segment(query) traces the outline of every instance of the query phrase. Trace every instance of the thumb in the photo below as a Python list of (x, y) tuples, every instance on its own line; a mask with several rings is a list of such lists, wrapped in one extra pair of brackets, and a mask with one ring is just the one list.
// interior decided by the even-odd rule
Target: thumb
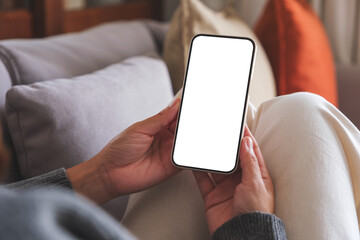
[(242, 170), (242, 182), (261, 180), (261, 174), (259, 165), (257, 157), (253, 149), (253, 140), (249, 137), (247, 136), (243, 138), (240, 151), (240, 163)]
[(178, 111), (180, 102), (180, 98), (176, 98), (170, 103), (171, 104), (157, 114), (151, 117), (137, 123), (136, 129), (140, 132), (149, 135), (153, 135), (160, 131), (161, 129), (166, 128), (167, 128), (170, 123), (176, 118)]

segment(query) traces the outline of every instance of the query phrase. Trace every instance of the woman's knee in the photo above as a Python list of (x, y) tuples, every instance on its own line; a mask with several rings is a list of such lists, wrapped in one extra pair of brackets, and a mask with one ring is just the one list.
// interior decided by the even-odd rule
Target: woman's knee
[(282, 117), (288, 120), (293, 117), (305, 119), (309, 116), (313, 117), (321, 113), (321, 109), (325, 107), (332, 105), (322, 97), (318, 95), (312, 93), (302, 92), (298, 92), (300, 93), (295, 93), (278, 97), (263, 103), (258, 110), (265, 112), (274, 116), (275, 117)]
[(324, 98), (316, 94), (311, 93), (307, 92), (297, 92), (299, 93), (295, 93), (283, 96), (284, 103), (287, 107), (288, 108), (292, 109), (303, 108), (311, 110), (315, 110), (318, 109), (323, 105), (328, 103)]

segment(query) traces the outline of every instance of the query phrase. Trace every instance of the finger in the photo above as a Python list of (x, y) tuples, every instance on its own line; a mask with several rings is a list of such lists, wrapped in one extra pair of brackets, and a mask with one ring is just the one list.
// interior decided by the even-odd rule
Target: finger
[(225, 178), (229, 176), (230, 175), (222, 174), (212, 174), (212, 178), (213, 178), (215, 183), (218, 184), (224, 180)]
[(246, 125), (244, 135), (250, 137), (253, 141), (253, 149), (256, 156), (257, 157), (261, 173), (263, 179), (269, 179), (270, 177), (270, 175), (266, 166), (264, 159), (262, 155), (261, 150), (255, 138), (252, 134), (248, 127)]
[(192, 171), (195, 179), (199, 188), (201, 194), (204, 199), (208, 194), (210, 192), (214, 189), (214, 185), (209, 176), (206, 172), (194, 171)]
[(259, 165), (258, 160), (253, 150), (253, 140), (248, 136), (247, 136), (243, 138), (241, 146), (240, 155), (240, 163), (242, 170), (242, 180), (243, 182), (248, 181), (261, 180), (262, 178)]
[(169, 125), (168, 130), (172, 133), (174, 134), (176, 129), (177, 119), (175, 118)]
[(179, 107), (180, 102), (180, 98), (175, 98), (173, 102), (159, 113), (149, 118), (137, 123), (137, 130), (145, 134), (152, 135), (156, 134), (158, 132), (163, 128), (167, 128), (170, 123), (174, 121), (177, 115)]

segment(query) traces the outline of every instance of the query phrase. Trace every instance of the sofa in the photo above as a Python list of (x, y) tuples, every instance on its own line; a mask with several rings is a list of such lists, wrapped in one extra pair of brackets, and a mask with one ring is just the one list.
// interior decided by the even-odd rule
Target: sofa
[[(0, 113), (3, 136), (5, 144), (10, 150), (12, 156), (10, 167), (7, 173), (7, 182), (17, 181), (35, 175), (26, 173), (23, 164), (15, 153), (17, 146), (13, 144), (9, 128), (14, 123), (6, 121), (5, 112), (5, 104), (6, 94), (11, 87), (54, 79), (63, 78), (69, 78), (93, 72), (133, 56), (138, 56), (152, 54), (160, 54), (166, 31), (167, 24), (150, 21), (117, 22), (101, 25), (83, 32), (52, 37), (44, 39), (14, 40), (1, 41), (0, 46)], [(120, 130), (126, 127), (134, 121), (159, 111), (169, 103), (173, 95), (171, 88), (171, 83), (169, 79), (165, 79), (161, 82), (153, 80), (152, 87), (152, 96), (162, 96), (151, 101), (151, 106), (143, 109), (138, 109), (134, 113), (127, 111), (123, 125)], [(117, 218), (121, 218), (125, 209), (127, 198), (125, 197), (107, 203), (105, 207)], [(53, 170), (49, 168), (70, 167), (76, 162), (60, 163), (51, 163), (52, 159), (48, 159), (47, 167), (36, 169), (36, 175)], [(137, 95), (146, 95), (146, 86), (142, 86), (142, 90), (138, 89)], [(124, 108), (132, 105), (128, 102), (124, 102)], [(118, 133), (114, 131), (112, 138)]]
[[(43, 39), (8, 40), (0, 41), (0, 115), (4, 141), (9, 148), (13, 156), (6, 181), (10, 182), (20, 180), (28, 176), (21, 170), (23, 163), (19, 162), (15, 153), (16, 147), (11, 139), (8, 126), (12, 124), (6, 121), (5, 112), (5, 106), (6, 94), (13, 86), (30, 84), (60, 78), (69, 78), (93, 72), (133, 56), (144, 55), (151, 53), (161, 55), (163, 44), (168, 26), (168, 24), (147, 20), (141, 21), (126, 21), (107, 23), (82, 32), (62, 35)], [(358, 78), (360, 74), (360, 68), (339, 66), (337, 70), (340, 110), (353, 121), (356, 126), (360, 128), (360, 112), (355, 104), (360, 88), (360, 82)], [(171, 80), (163, 82), (156, 81), (150, 85), (154, 95), (165, 96), (160, 100), (151, 102), (152, 113), (160, 110), (173, 95), (171, 88), (167, 87)], [(123, 216), (128, 199), (124, 197), (112, 201), (106, 204), (105, 208), (109, 210), (111, 214), (119, 219)], [(35, 173), (39, 174), (53, 169), (47, 168), (41, 168)], [(132, 120), (133, 111), (129, 111), (124, 117)], [(64, 165), (58, 164), (50, 167), (71, 167), (71, 163)], [(146, 89), (139, 89), (138, 94), (143, 94)], [(137, 112), (141, 111), (145, 112), (149, 109), (136, 109)], [(123, 102), (125, 106), (131, 103)]]

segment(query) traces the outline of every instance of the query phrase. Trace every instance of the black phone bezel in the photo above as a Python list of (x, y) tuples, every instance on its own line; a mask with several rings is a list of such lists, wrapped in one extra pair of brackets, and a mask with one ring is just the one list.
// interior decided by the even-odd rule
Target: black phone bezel
[[(176, 128), (174, 134), (174, 138), (171, 156), (171, 160), (174, 165), (179, 168), (183, 169), (201, 171), (216, 173), (225, 174), (230, 174), (234, 172), (237, 168), (239, 164), (239, 158), (240, 146), (243, 134), (246, 114), (248, 102), (248, 97), (250, 85), (251, 78), (253, 73), (253, 69), (255, 58), (256, 49), (256, 45), (253, 39), (246, 37), (229, 36), (225, 35), (201, 34), (197, 34), (192, 38), (189, 51), (187, 64), (185, 73), (182, 93), (177, 120)], [(186, 84), (189, 65), (190, 62), (193, 43), (196, 38), (201, 36), (212, 37), (240, 39), (247, 40), (251, 42), (253, 46), (250, 68), (247, 84), (245, 99), (245, 103), (243, 113), (239, 139), (237, 146), (238, 146), (234, 168), (229, 171), (220, 171), (209, 169), (203, 168), (199, 168), (187, 166), (179, 165), (174, 161), (174, 150), (175, 148), (178, 129), (178, 125), (179, 125), (184, 95), (186, 88)]]

